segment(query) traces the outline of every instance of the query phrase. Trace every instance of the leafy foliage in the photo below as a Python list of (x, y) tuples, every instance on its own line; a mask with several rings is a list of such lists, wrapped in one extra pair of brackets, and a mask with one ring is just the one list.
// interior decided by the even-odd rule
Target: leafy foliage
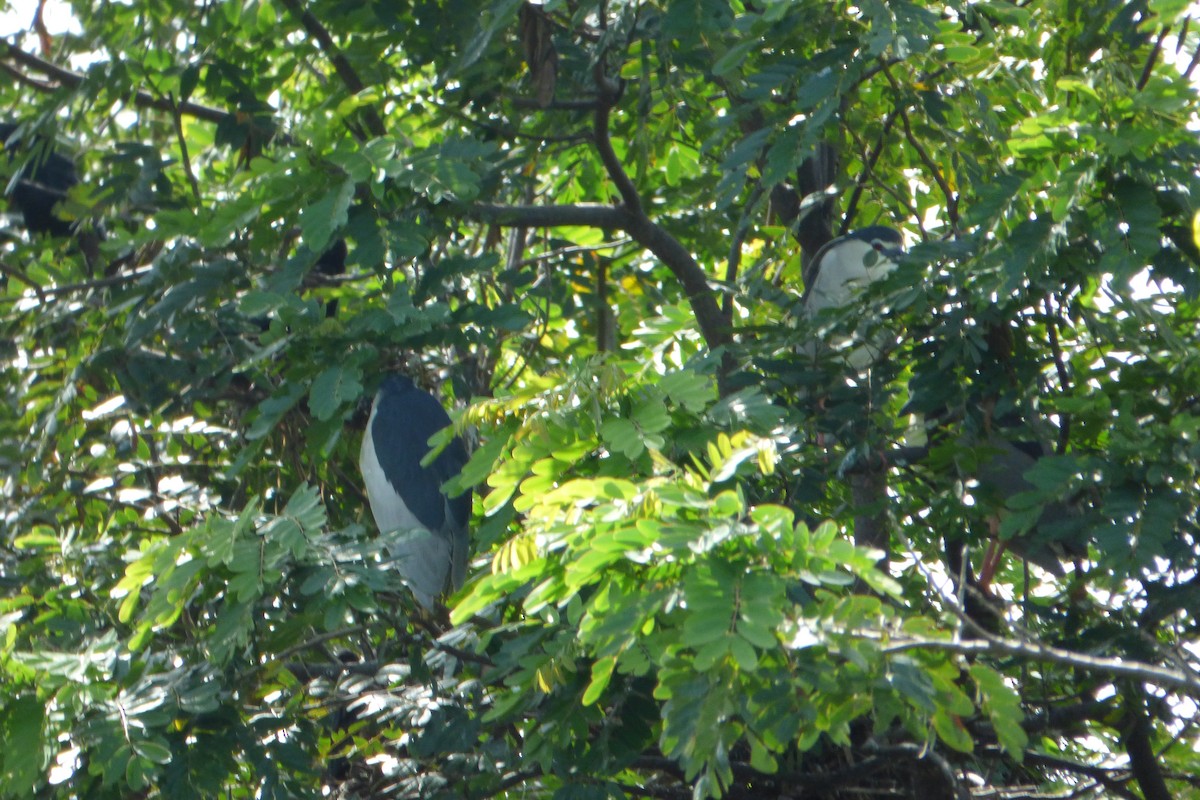
[[(73, 33), (7, 31), (3, 104), (18, 131), (3, 166), (8, 204), (0, 262), (0, 473), (0, 797), (765, 797), (1138, 795), (1155, 799), (1196, 795), (1200, 368), (1196, 34), (1183, 3), (722, 2), (400, 2), (76, 3)], [(372, 526), (355, 466), (366, 402), (389, 369), (440, 391), (474, 454), (453, 488), (475, 488), (472, 577), (441, 615), (421, 614)], [(803, 268), (832, 236), (876, 222), (904, 230), (910, 254), (856, 305), (808, 322), (802, 312)], [(49, 149), (73, 158), (80, 182), (54, 195), (56, 214), (76, 224), (73, 237), (29, 235), (12, 192)], [(1007, 441), (1040, 445), (1004, 493), (987, 484), (988, 466)], [(834, 343), (869, 337), (889, 345), (869, 372), (850, 374)]]

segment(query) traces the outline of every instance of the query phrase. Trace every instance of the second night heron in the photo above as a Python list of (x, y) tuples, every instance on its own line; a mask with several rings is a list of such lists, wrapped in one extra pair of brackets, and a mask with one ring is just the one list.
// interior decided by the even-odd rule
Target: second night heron
[(374, 399), (360, 451), (360, 467), (372, 513), (381, 535), (400, 534), (395, 548), (399, 569), (421, 606), (431, 611), (435, 600), (448, 586), (451, 592), (464, 584), (468, 559), (471, 491), (448, 497), (442, 485), (459, 474), (468, 460), (465, 445), (457, 435), (426, 467), (421, 463), (430, 452), (429, 438), (452, 423), (438, 399), (418, 388), (408, 376), (396, 374), (386, 377)]

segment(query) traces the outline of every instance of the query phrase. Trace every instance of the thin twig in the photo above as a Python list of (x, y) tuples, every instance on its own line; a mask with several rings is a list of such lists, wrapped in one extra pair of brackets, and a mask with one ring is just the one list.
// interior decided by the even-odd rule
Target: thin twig
[(896, 111), (900, 117), (907, 141), (930, 172), (934, 180), (945, 197), (947, 210), (947, 217), (952, 229), (957, 229), (959, 217), (958, 210), (958, 197), (949, 185), (938, 166), (919, 139), (914, 135), (909, 117), (901, 96), (901, 89), (889, 69), (885, 68), (882, 72), (888, 81), (896, 95), (897, 100)]
[(739, 271), (742, 254), (742, 247), (752, 225), (753, 219), (752, 213), (765, 191), (763, 184), (759, 181), (754, 186), (747, 201), (737, 228), (734, 233), (730, 247), (725, 276), (727, 291), (723, 300), (722, 312), (725, 318), (726, 325), (732, 325), (733, 313), (733, 297), (732, 286), (736, 280)]
[[(966, 655), (1003, 654), (1061, 664), (1083, 670), (1130, 678), (1182, 691), (1194, 697), (1200, 697), (1200, 680), (1185, 673), (1134, 660), (1086, 655), (1034, 642), (1019, 641), (1000, 638), (980, 629), (978, 639), (958, 640), (923, 638), (899, 639), (888, 637), (888, 643), (881, 648), (882, 652), (890, 654), (917, 649), (943, 650)], [(885, 639), (884, 634), (861, 631), (848, 633), (874, 639)]]
[(872, 175), (876, 164), (883, 151), (886, 138), (894, 125), (896, 117), (894, 112), (886, 116), (879, 136), (874, 147), (869, 151), (868, 156), (864, 161), (863, 169), (855, 182), (855, 186), (848, 201), (845, 214), (838, 235), (843, 235), (848, 232), (857, 211), (857, 206), (861, 198), (866, 183)]
[[(1051, 298), (1047, 297), (1044, 303), (1047, 316), (1047, 328), (1055, 367), (1062, 389), (1062, 394), (1068, 394), (1071, 385), (1070, 376), (1066, 368), (1064, 355), (1058, 333), (1058, 317), (1051, 303)], [(1056, 448), (1056, 453), (1062, 455), (1065, 451), (1070, 439), (1071, 415), (1065, 412), (1061, 417)]]

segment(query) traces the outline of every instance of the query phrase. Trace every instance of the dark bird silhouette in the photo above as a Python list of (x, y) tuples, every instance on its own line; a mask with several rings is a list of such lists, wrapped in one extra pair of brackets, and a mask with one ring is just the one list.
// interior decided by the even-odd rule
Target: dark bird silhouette
[(1007, 538), (1000, 536), (1000, 528), (1005, 517), (1011, 513), (1011, 501), (1019, 494), (1035, 491), (1038, 487), (1026, 475), (1041, 459), (1052, 455), (1052, 451), (1040, 442), (1004, 436), (1001, 431), (994, 431), (981, 441), (965, 438), (962, 443), (972, 447), (978, 459), (972, 471), (977, 484), (975, 492), (986, 507), (994, 512), (989, 522), (992, 528), (993, 539), (985, 553), (979, 578), (981, 586), (985, 590), (989, 586), (1005, 550), (1010, 550), (1020, 557), (1059, 577), (1064, 577), (1063, 560), (1082, 558), (1087, 552), (1087, 542), (1075, 528), (1074, 521), (1078, 516), (1078, 510), (1070, 504), (1061, 500), (1050, 501), (1041, 506), (1034, 521), (1027, 529)]
[(56, 208), (78, 181), (74, 162), (56, 150), (52, 142), (37, 134), (27, 139), (15, 135), (20, 127), (13, 123), (0, 123), (0, 137), (3, 141), (10, 163), (17, 161), (18, 154), (29, 152), (28, 159), (22, 163), (10, 182), (7, 194), (10, 204), (21, 213), (26, 230), (33, 235), (46, 234), (57, 237), (69, 237), (73, 232), (74, 224), (56, 213)]
[[(339, 238), (317, 259), (316, 266), (317, 271), (324, 276), (335, 276), (344, 274), (346, 269), (346, 260), (348, 256), (348, 247), (344, 238)], [(338, 308), (338, 301), (336, 297), (327, 302), (325, 312), (327, 318), (332, 318), (336, 316)]]
[[(100, 245), (104, 238), (104, 230), (98, 225), (82, 225), (63, 216), (62, 207), (70, 191), (79, 181), (74, 162), (55, 148), (53, 141), (40, 134), (26, 134), (17, 123), (3, 122), (0, 126), (0, 136), (10, 164), (18, 165), (16, 171), (9, 182), (5, 193), (11, 207), (19, 211), (26, 230), (31, 236), (45, 236), (72, 240), (84, 257), (89, 274), (93, 274), (101, 263)], [(125, 259), (118, 259), (105, 268), (105, 274), (111, 274)]]

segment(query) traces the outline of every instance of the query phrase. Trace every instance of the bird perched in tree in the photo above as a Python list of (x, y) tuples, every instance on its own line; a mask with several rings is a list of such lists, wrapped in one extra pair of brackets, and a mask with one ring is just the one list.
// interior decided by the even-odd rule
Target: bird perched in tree
[(1053, 454), (1040, 442), (1007, 437), (993, 431), (982, 442), (966, 436), (961, 443), (971, 448), (976, 461), (969, 470), (977, 484), (974, 494), (995, 513), (990, 520), (994, 537), (985, 554), (980, 573), (980, 585), (986, 589), (994, 575), (1004, 551), (1010, 549), (1019, 556), (1062, 578), (1064, 574), (1062, 563), (1064, 559), (1084, 557), (1087, 551), (1086, 540), (1081, 540), (1073, 523), (1078, 511), (1066, 502), (1056, 500), (1043, 504), (1026, 530), (1006, 538), (999, 536), (1003, 519), (1012, 511), (1007, 508), (1011, 499), (1022, 493), (1034, 491), (1038, 488), (1026, 475), (1041, 459)]
[(10, 185), (8, 195), (13, 206), (21, 212), (26, 229), (32, 234), (48, 234), (58, 237), (66, 237), (72, 234), (73, 223), (57, 214), (56, 207), (78, 181), (74, 163), (60, 153), (45, 138), (35, 135), (29, 140), (18, 140), (14, 135), (20, 127), (13, 123), (0, 123), (0, 135), (10, 160), (21, 150), (30, 151), (29, 160), (21, 166)]
[[(846, 308), (870, 284), (883, 278), (896, 267), (896, 262), (903, 254), (903, 241), (899, 232), (889, 227), (876, 225), (854, 231), (829, 242), (818, 251), (807, 266), (804, 273), (805, 291), (802, 299), (805, 316), (811, 320), (828, 308)], [(880, 343), (866, 343), (851, 350), (847, 357), (847, 363), (858, 370), (867, 366), (879, 355)], [(817, 350), (814, 344), (809, 353), (815, 354)]]
[(450, 498), (442, 488), (446, 481), (458, 475), (468, 460), (465, 445), (457, 435), (427, 466), (421, 464), (430, 451), (429, 438), (452, 423), (446, 411), (432, 395), (416, 387), (409, 377), (394, 373), (385, 378), (374, 399), (360, 451), (360, 468), (374, 519), (382, 536), (400, 534), (392, 550), (397, 556), (398, 568), (421, 605), (431, 611), (435, 600), (446, 588), (448, 578), (451, 590), (461, 587), (465, 579), (469, 544), (468, 525), (471, 508), (471, 491)]

